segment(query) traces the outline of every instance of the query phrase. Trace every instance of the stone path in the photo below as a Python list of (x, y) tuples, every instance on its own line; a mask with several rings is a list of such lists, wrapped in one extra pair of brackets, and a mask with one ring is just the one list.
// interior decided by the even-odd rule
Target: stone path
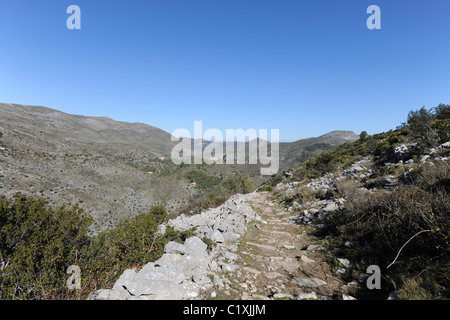
[(333, 299), (334, 295), (339, 293), (339, 289), (342, 284), (340, 280), (331, 274), (324, 254), (317, 239), (311, 235), (312, 227), (296, 224), (289, 219), (289, 213), (267, 199), (268, 193), (257, 193), (248, 203), (263, 220), (250, 226), (238, 243), (236, 266), (235, 270), (225, 275), (229, 282), (229, 287), (216, 293), (216, 287), (204, 294), (202, 298), (206, 298), (214, 291), (213, 295), (220, 299), (239, 300), (284, 299)]

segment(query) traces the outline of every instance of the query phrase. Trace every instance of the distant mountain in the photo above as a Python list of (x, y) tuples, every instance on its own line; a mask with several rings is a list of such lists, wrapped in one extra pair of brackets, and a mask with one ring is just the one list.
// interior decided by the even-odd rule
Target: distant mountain
[[(113, 226), (123, 217), (148, 211), (152, 205), (163, 204), (170, 213), (175, 213), (198, 196), (199, 190), (186, 176), (192, 166), (178, 166), (172, 163), (170, 156), (172, 150), (176, 143), (171, 141), (171, 134), (152, 126), (140, 123), (131, 123), (116, 121), (106, 117), (90, 117), (74, 115), (43, 107), (0, 103), (0, 132), (4, 133), (0, 141), (0, 196), (10, 197), (18, 192), (47, 199), (50, 204), (59, 205), (79, 202), (95, 219), (94, 229), (99, 230)], [(305, 139), (290, 143), (280, 143), (280, 169), (292, 167), (308, 158), (332, 147), (359, 138), (351, 131), (334, 131), (320, 137)], [(269, 178), (260, 176), (260, 165), (198, 165), (197, 168), (205, 173), (206, 177), (222, 178), (239, 173), (248, 174), (257, 186)], [(204, 142), (203, 147), (209, 144)]]
[(43, 107), (18, 105), (14, 104), (0, 104), (0, 123), (7, 136), (9, 131), (14, 132), (14, 146), (19, 147), (31, 148), (35, 150), (54, 152), (73, 152), (77, 150), (94, 150), (111, 155), (122, 155), (134, 152), (145, 152), (156, 156), (169, 155), (173, 145), (170, 134), (162, 130), (152, 126), (140, 123), (119, 122), (106, 117), (89, 117), (69, 114), (59, 111)]
[(289, 143), (280, 143), (280, 159), (281, 169), (286, 169), (294, 167), (308, 159), (316, 155), (333, 147), (358, 140), (359, 136), (352, 131), (333, 131), (318, 137), (304, 139)]

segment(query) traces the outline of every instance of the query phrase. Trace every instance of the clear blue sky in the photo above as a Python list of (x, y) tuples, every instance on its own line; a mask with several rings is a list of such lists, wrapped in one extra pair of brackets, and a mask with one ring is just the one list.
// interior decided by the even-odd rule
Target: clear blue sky
[[(65, 112), (93, 116), (107, 116), (119, 121), (141, 122), (156, 126), (171, 133), (179, 127), (193, 131), (194, 120), (202, 120), (204, 128), (279, 129), (282, 142), (324, 134), (332, 130), (367, 131), (371, 134), (388, 130), (405, 121), (408, 111), (424, 106), (430, 108), (442, 103), (450, 103), (450, 0), (442, 0), (185, 0), (1, 0), (0, 5), (0, 102), (48, 106)], [(66, 29), (67, 7), (73, 3), (81, 8), (82, 30)], [(367, 8), (371, 3), (381, 7), (381, 30), (370, 30), (366, 28)]]

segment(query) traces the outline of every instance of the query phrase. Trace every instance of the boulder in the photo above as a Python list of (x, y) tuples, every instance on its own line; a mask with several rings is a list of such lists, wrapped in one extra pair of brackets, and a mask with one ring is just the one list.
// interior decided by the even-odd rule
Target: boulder
[(405, 161), (411, 159), (414, 154), (416, 149), (417, 149), (417, 144), (403, 144), (393, 148), (393, 152), (395, 160), (399, 161), (400, 160)]
[(168, 253), (179, 254), (184, 255), (186, 252), (186, 248), (184, 245), (177, 242), (172, 241), (168, 243), (167, 243), (164, 249), (165, 252)]
[(209, 233), (208, 238), (212, 241), (216, 243), (223, 243), (225, 240), (222, 234), (219, 230), (214, 230)]
[(195, 236), (188, 239), (186, 239), (184, 246), (186, 247), (186, 251), (190, 256), (199, 257), (207, 257), (208, 255), (207, 251), (207, 246), (201, 239), (196, 236)]

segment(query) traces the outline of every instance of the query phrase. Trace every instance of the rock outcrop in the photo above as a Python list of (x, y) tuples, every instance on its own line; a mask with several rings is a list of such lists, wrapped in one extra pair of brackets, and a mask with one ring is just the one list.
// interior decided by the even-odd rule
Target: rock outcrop
[(200, 214), (191, 216), (187, 216), (183, 214), (165, 224), (160, 226), (159, 232), (164, 233), (167, 225), (171, 226), (178, 231), (183, 231), (195, 228), (199, 237), (206, 237), (216, 243), (229, 242), (236, 241), (247, 229), (246, 225), (253, 220), (261, 221), (261, 219), (245, 201), (252, 197), (252, 193), (247, 195), (235, 195), (229, 198), (224, 204), (218, 207), (210, 209)]

